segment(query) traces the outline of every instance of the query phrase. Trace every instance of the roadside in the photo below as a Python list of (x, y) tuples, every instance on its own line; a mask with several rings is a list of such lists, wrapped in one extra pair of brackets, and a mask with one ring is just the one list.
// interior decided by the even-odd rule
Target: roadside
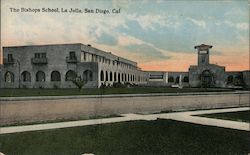
[(219, 109), (213, 110), (205, 110), (195, 111), (185, 112), (181, 112), (162, 114), (141, 115), (139, 114), (122, 114), (123, 117), (109, 118), (98, 119), (90, 120), (75, 121), (65, 122), (53, 123), (34, 125), (15, 126), (13, 127), (1, 127), (0, 130), (0, 134), (5, 134), (21, 132), (33, 131), (44, 130), (53, 129), (64, 128), (81, 126), (85, 126), (101, 124), (105, 124), (112, 123), (129, 121), (142, 120), (155, 120), (160, 118), (161, 119), (169, 119), (186, 122), (211, 126), (214, 126), (239, 130), (250, 131), (249, 127), (249, 123), (224, 120), (217, 119), (207, 118), (196, 116), (193, 115), (197, 115), (226, 112), (250, 110), (250, 108), (248, 107), (242, 107), (240, 108)]

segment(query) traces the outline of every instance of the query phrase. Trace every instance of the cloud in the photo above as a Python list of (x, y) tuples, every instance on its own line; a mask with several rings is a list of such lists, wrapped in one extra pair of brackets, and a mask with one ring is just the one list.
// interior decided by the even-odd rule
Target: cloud
[(204, 29), (206, 28), (206, 22), (202, 20), (198, 20), (191, 18), (187, 17), (189, 18), (186, 19), (194, 23), (195, 25), (200, 27)]
[(140, 60), (141, 62), (146, 61), (164, 60), (166, 60), (170, 58), (170, 57), (165, 55), (160, 51), (146, 44), (142, 44), (138, 45), (134, 44), (133, 45), (129, 45), (124, 48), (129, 52), (136, 54), (140, 56)]
[(167, 26), (166, 17), (156, 14), (151, 14), (141, 15), (131, 14), (133, 15), (128, 15), (128, 19), (133, 21), (137, 21), (141, 28), (143, 28), (145, 30), (156, 30), (156, 26), (158, 26), (162, 27)]
[(123, 46), (127, 46), (132, 44), (139, 45), (144, 44), (144, 41), (141, 40), (132, 36), (125, 35), (122, 35), (118, 36), (118, 45)]
[(227, 20), (223, 22), (225, 23), (225, 24), (231, 27), (241, 30), (248, 30), (249, 28), (249, 23), (241, 22), (243, 23), (237, 23)]
[(237, 23), (236, 26), (237, 29), (244, 30), (248, 30), (249, 28), (249, 23)]

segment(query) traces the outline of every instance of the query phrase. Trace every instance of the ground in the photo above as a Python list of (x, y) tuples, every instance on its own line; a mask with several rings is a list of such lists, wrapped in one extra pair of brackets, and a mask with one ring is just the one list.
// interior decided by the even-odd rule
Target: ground
[(135, 87), (133, 88), (105, 88), (97, 89), (99, 88), (93, 89), (83, 89), (80, 91), (77, 89), (0, 89), (0, 97), (10, 97), (31, 96), (57, 96), (76, 95), (94, 95), (115, 94), (137, 94), (158, 93), (176, 93), (197, 92), (221, 92), (234, 91), (230, 89), (212, 88), (183, 88), (183, 89), (164, 87)]
[(200, 116), (212, 118), (216, 118), (228, 120), (232, 120), (237, 121), (246, 122), (250, 123), (250, 112), (249, 110), (247, 111), (241, 111), (235, 112), (219, 113), (210, 114), (198, 115)]
[[(10, 134), (0, 135), (0, 150), (6, 154), (15, 154), (24, 155), (33, 154), (37, 155), (44, 154), (58, 154), (62, 155), (87, 153), (102, 154), (174, 154), (245, 154), (250, 152), (250, 141), (249, 139), (250, 133), (246, 131), (241, 131), (216, 127), (198, 125), (170, 120), (163, 120), (159, 119), (155, 121), (137, 121), (125, 122), (79, 127), (60, 129)], [(12, 149), (14, 145), (16, 149)]]

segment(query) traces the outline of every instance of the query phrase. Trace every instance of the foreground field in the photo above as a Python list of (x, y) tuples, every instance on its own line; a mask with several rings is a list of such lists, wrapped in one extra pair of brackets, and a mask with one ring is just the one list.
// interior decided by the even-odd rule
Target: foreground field
[(249, 139), (250, 133), (248, 132), (234, 130), (215, 127), (211, 127), (169, 120), (159, 120), (155, 121), (137, 121), (90, 126), (60, 129), (34, 132), (30, 132), (14, 134), (0, 135), (0, 149), (3, 153), (10, 154), (40, 155), (49, 154), (71, 155), (84, 153), (105, 154), (126, 154), (185, 154), (246, 154), (250, 152), (250, 141)]
[(229, 120), (237, 121), (246, 122), (250, 123), (250, 112), (249, 110), (247, 111), (232, 112), (222, 113), (209, 114), (199, 115), (200, 116), (204, 117), (215, 118)]
[(183, 88), (183, 89), (164, 87), (135, 87), (133, 88), (103, 88), (97, 89), (99, 88), (87, 89), (83, 89), (80, 91), (77, 89), (0, 89), (0, 97), (10, 97), (31, 96), (58, 96), (77, 95), (95, 95), (116, 94), (137, 94), (158, 93), (175, 93), (196, 92), (215, 92), (234, 91), (230, 89), (210, 88)]

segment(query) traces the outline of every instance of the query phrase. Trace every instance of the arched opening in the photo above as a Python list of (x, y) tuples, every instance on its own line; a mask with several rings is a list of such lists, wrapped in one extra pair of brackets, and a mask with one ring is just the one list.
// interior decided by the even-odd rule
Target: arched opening
[(24, 83), (25, 82), (31, 82), (31, 75), (28, 71), (24, 71), (23, 73), (22, 71), (21, 78)]
[(111, 71), (110, 74), (109, 80), (112, 81), (113, 80), (112, 73)]
[(235, 77), (233, 81), (233, 84), (236, 86), (243, 86), (244, 84), (243, 76), (244, 75), (240, 74), (236, 76)]
[(227, 77), (227, 84), (233, 84), (234, 79), (232, 75), (231, 75)]
[(125, 73), (124, 77), (125, 75), (125, 79), (124, 79), (126, 83), (127, 79), (127, 75)]
[(123, 83), (124, 79), (124, 74), (122, 72), (122, 80), (121, 80)]
[(71, 81), (76, 79), (77, 77), (77, 75), (75, 71), (70, 70), (66, 73), (66, 76), (65, 80), (67, 81)]
[(51, 81), (61, 81), (61, 76), (59, 72), (60, 71), (53, 71), (51, 74)]
[(12, 72), (8, 71), (5, 73), (5, 82), (9, 83), (13, 83), (14, 81), (14, 74)]
[(45, 73), (42, 71), (38, 71), (36, 74), (36, 81), (38, 82), (42, 82), (46, 81), (45, 77)]
[(118, 81), (120, 84), (121, 80), (120, 73), (118, 73)]
[(175, 83), (179, 83), (180, 81), (180, 77), (178, 77), (180, 76), (176, 77)]
[(117, 76), (115, 71), (114, 76), (114, 81), (116, 82), (117, 81), (117, 77), (115, 76)]
[(104, 73), (105, 72), (101, 71), (100, 76), (100, 80), (103, 81), (104, 81)]
[(174, 82), (174, 80), (173, 76), (171, 76), (168, 78), (168, 82)]
[(213, 86), (214, 82), (214, 78), (212, 73), (208, 70), (204, 70), (206, 71), (203, 71), (200, 77), (201, 77), (201, 83), (202, 87), (209, 87)]
[(85, 70), (83, 73), (83, 80), (88, 81), (93, 81), (93, 72), (90, 70)]
[(190, 77), (186, 76), (183, 78), (183, 82), (189, 82), (189, 78)]
[(106, 70), (105, 77), (105, 81), (108, 81), (108, 72)]

